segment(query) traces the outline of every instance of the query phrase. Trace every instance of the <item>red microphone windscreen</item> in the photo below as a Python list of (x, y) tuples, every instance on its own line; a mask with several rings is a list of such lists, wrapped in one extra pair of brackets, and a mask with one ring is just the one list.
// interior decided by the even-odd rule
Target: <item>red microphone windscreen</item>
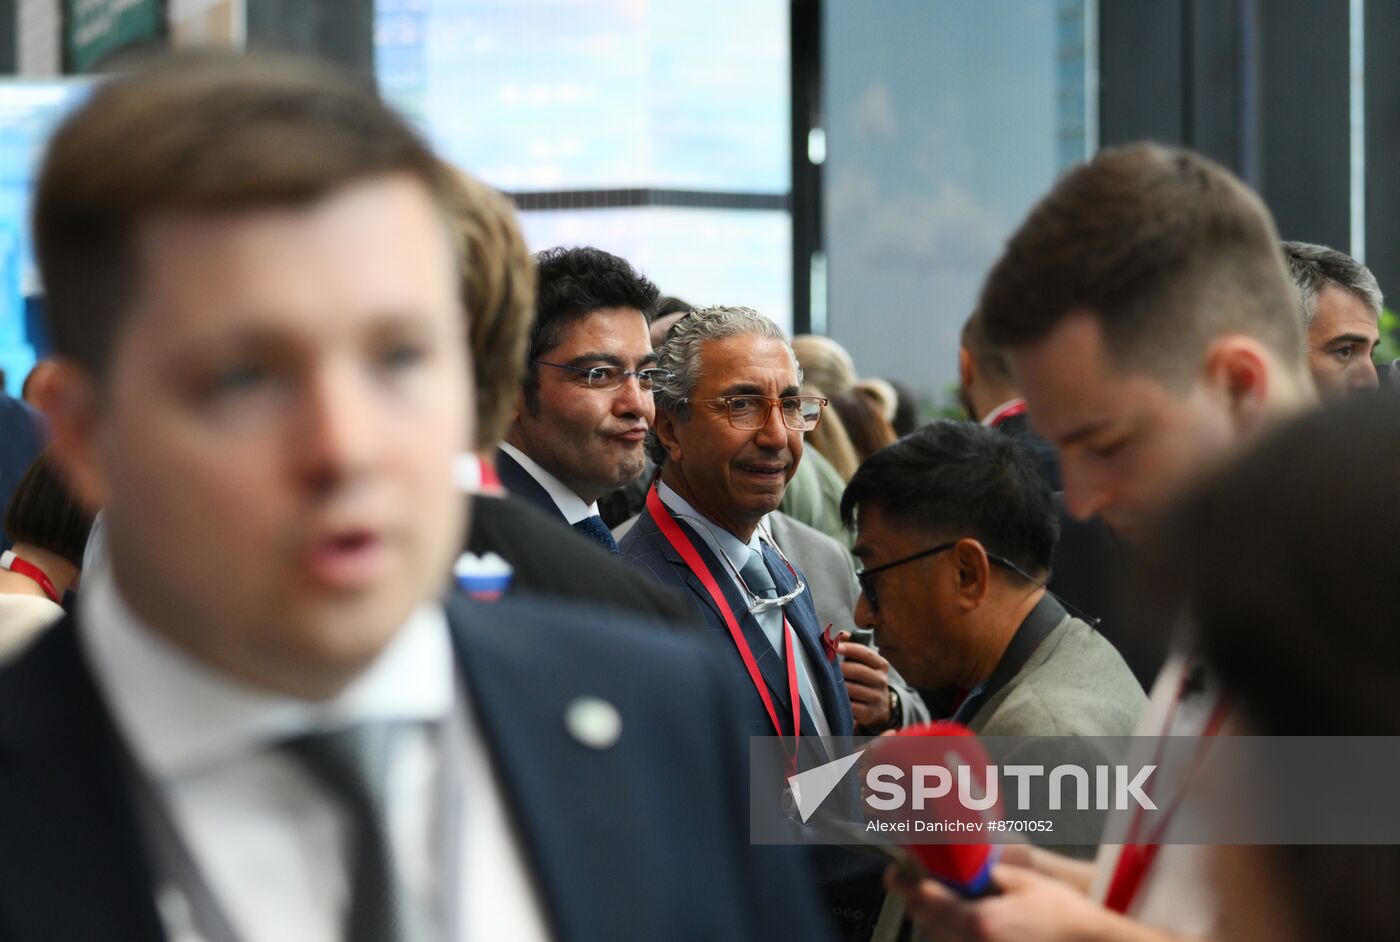
[(987, 774), (991, 761), (975, 734), (959, 723), (940, 721), (915, 725), (879, 740), (867, 750), (867, 768), (877, 772), (876, 778), (889, 786), (879, 803), (871, 805), (873, 817), (905, 825), (900, 829), (912, 834), (968, 835), (970, 842), (911, 844), (906, 847), (934, 877), (965, 896), (979, 896), (991, 891), (990, 870), (996, 859), (996, 846), (976, 838), (985, 833), (986, 823), (1003, 818), (998, 794), (987, 795)]

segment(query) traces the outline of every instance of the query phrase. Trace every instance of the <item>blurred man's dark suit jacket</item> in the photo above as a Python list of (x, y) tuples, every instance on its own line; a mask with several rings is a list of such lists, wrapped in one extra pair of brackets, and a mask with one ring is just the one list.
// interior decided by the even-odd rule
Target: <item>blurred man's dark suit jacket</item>
[[(709, 651), (692, 638), (618, 625), (568, 609), (541, 604), (478, 604), (456, 599), (447, 608), (458, 664), (552, 931), (561, 940), (827, 939), (831, 930), (814, 897), (812, 880), (793, 855), (749, 844), (747, 755), (731, 686)], [(85, 661), (72, 620), (52, 629), (0, 673), (0, 941), (64, 940), (139, 942), (166, 938), (153, 897), (150, 860), (132, 803), (118, 736)], [(586, 747), (566, 732), (565, 710), (579, 696), (599, 697), (614, 705), (623, 719), (620, 739), (609, 748)]]
[(510, 563), (514, 570), (507, 597), (540, 596), (623, 612), (676, 627), (703, 633), (704, 623), (693, 606), (569, 527), (557, 513), (550, 515), (517, 496), (477, 496), (473, 500), (467, 551), (481, 555), (492, 551)]

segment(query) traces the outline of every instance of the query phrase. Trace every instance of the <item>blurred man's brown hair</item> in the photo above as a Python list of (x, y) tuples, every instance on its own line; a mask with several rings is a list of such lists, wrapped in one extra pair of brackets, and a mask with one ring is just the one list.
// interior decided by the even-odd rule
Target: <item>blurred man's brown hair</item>
[(52, 138), (39, 178), (34, 207), (36, 253), (44, 281), (48, 322), (55, 350), (101, 378), (119, 326), (139, 287), (138, 229), (142, 220), (160, 212), (232, 212), (280, 206), (305, 206), (349, 183), (384, 174), (406, 173), (422, 183), (446, 209), (447, 170), (406, 122), (378, 100), (373, 90), (326, 66), (286, 58), (205, 52), (168, 57), (99, 88)]
[(534, 261), (517, 224), (512, 201), (483, 182), (453, 168), (449, 193), (451, 216), (459, 241), (463, 269), (462, 298), (470, 323), (469, 341), (477, 394), (477, 451), (490, 452), (503, 436), (511, 418), (525, 369), (525, 353), (535, 312), (536, 279)]
[(987, 279), (980, 304), (987, 339), (993, 347), (1017, 349), (1036, 344), (1073, 313), (1088, 312), (1099, 322), (1108, 348), (1118, 363), (1150, 373), (1170, 385), (1192, 378), (1210, 342), (1225, 334), (1244, 334), (1263, 343), (1291, 369), (1303, 370), (1303, 339), (1296, 312), (1297, 303), (1270, 215), (1259, 198), (1226, 169), (1194, 152), (1151, 144), (1105, 150), (1067, 174), (1034, 209), (1012, 238)]

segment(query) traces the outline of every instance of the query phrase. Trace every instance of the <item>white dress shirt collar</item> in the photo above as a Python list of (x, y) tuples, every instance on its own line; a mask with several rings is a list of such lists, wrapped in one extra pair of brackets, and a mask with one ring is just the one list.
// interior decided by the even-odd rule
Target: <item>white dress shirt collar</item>
[(79, 605), (80, 640), (94, 676), (117, 725), (141, 767), (157, 781), (205, 770), (302, 732), (364, 720), (437, 721), (448, 716), (454, 701), (454, 656), (445, 613), (434, 604), (418, 608), (371, 665), (345, 689), (328, 700), (314, 702), (258, 689), (203, 663), (146, 627), (124, 602), (108, 567), (101, 567), (85, 582)]
[(994, 427), (1004, 414), (1020, 406), (1024, 405), (1025, 400), (1021, 398), (1014, 398), (1001, 403), (989, 412), (981, 419), (980, 424), (989, 427)]
[(572, 525), (590, 517), (600, 515), (597, 503), (586, 503), (576, 494), (522, 451), (509, 443), (501, 442), (499, 447), (509, 455), (538, 483), (544, 488), (568, 523)]
[[(683, 516), (699, 534), (713, 552), (725, 559), (736, 569), (741, 569), (747, 563), (751, 549), (761, 552), (762, 527), (757, 527), (747, 543), (697, 510), (666, 483), (658, 480), (657, 484), (658, 494), (662, 501), (672, 512)], [(742, 582), (735, 572), (730, 572), (731, 579), (742, 587)]]

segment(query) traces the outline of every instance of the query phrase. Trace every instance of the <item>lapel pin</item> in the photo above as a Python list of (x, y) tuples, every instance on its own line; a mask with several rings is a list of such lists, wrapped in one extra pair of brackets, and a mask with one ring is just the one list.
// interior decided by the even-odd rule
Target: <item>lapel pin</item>
[(478, 601), (497, 601), (510, 586), (514, 568), (498, 554), (488, 552), (484, 557), (469, 553), (461, 554), (454, 565), (453, 572), (457, 584), (467, 595)]
[(607, 749), (614, 745), (620, 737), (622, 726), (622, 719), (617, 709), (610, 703), (597, 697), (585, 696), (576, 699), (568, 705), (565, 715), (565, 726), (573, 737), (582, 744), (598, 750)]

